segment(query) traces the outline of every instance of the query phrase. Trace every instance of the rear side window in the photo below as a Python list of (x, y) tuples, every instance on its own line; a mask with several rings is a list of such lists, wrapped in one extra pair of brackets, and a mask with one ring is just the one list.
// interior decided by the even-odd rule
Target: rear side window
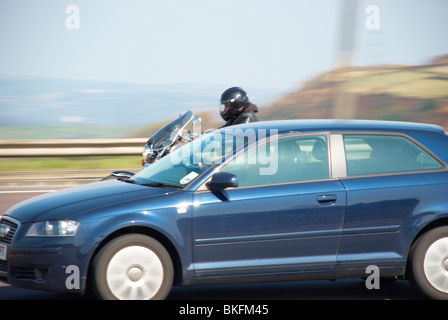
[(394, 173), (420, 171), (443, 169), (443, 165), (429, 153), (412, 141), (402, 136), (394, 135), (353, 135), (344, 135), (344, 140), (347, 164), (347, 172), (349, 176)]

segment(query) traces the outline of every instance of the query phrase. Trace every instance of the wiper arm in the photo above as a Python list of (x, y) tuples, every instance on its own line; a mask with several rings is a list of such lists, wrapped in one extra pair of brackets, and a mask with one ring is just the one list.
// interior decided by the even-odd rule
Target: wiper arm
[(181, 188), (183, 187), (175, 184), (164, 183), (160, 182), (152, 182), (150, 183), (140, 184), (144, 186), (155, 187), (168, 187)]
[(154, 182), (144, 183), (140, 183), (134, 180), (127, 178), (123, 179), (121, 179), (119, 180), (127, 183), (136, 184), (144, 186), (155, 187), (168, 187), (181, 188), (183, 187), (175, 184), (172, 184), (160, 182)]
[(128, 183), (135, 184), (139, 184), (137, 181), (129, 179), (130, 178), (126, 178), (122, 179), (119, 179), (117, 180), (125, 182)]

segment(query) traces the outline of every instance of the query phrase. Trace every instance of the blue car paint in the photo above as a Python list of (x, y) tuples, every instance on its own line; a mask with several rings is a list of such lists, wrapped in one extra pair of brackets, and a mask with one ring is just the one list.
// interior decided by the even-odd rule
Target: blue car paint
[[(290, 272), (297, 269), (297, 265), (303, 265), (301, 270), (329, 270), (334, 267), (343, 227), (345, 208), (345, 189), (339, 181), (330, 180), (303, 184), (227, 190), (224, 201), (213, 193), (207, 192), (195, 194), (195, 201), (202, 205), (194, 208), (193, 232), (194, 244), (195, 276), (218, 276), (228, 274), (241, 275), (266, 272), (268, 266), (277, 265), (276, 270), (280, 272)], [(338, 199), (335, 205), (320, 205), (317, 200), (318, 196), (325, 194), (337, 195)], [(321, 221), (327, 221), (323, 226)]]
[[(80, 268), (82, 279), (81, 291), (85, 289), (89, 267), (97, 248), (116, 232), (137, 227), (155, 232), (171, 244), (179, 261), (180, 277), (179, 284), (188, 285), (205, 282), (209, 283), (246, 280), (328, 278), (363, 275), (366, 265), (373, 264), (380, 266), (384, 275), (403, 275), (410, 246), (419, 232), (432, 222), (448, 218), (448, 172), (446, 166), (437, 172), (412, 173), (362, 177), (344, 177), (337, 179), (252, 188), (230, 189), (216, 192), (195, 190), (212, 174), (213, 169), (182, 189), (148, 187), (112, 180), (62, 190), (27, 200), (9, 209), (5, 214), (21, 222), (21, 226), (8, 250), (9, 271), (16, 266), (47, 268), (49, 273), (45, 280), (26, 280), (5, 276), (8, 282), (17, 286), (46, 290), (67, 291), (65, 266), (76, 265)], [(448, 137), (441, 127), (419, 124), (370, 121), (329, 121), (311, 120), (256, 123), (239, 127), (250, 128), (277, 129), (280, 135), (317, 132), (321, 133), (342, 132), (382, 132), (403, 134), (429, 148), (431, 152), (444, 162), (448, 163)], [(82, 225), (75, 237), (43, 238), (25, 238), (30, 223), (53, 219), (75, 219)], [(319, 204), (317, 199), (323, 196), (335, 197), (335, 201), (326, 205)]]
[[(444, 175), (437, 173), (405, 174), (377, 177), (342, 179), (347, 191), (347, 209), (345, 219), (344, 230), (338, 260), (343, 262), (369, 260), (371, 255), (376, 254), (387, 259), (397, 259), (405, 263), (410, 246), (418, 232), (427, 224), (438, 219), (442, 216), (446, 216), (446, 200), (448, 176), (445, 171)], [(422, 193), (422, 185), (426, 190)], [(445, 184), (445, 189), (441, 187)]]
[[(192, 193), (172, 188), (155, 188), (129, 184), (115, 180), (110, 180), (77, 187), (70, 188), (39, 196), (16, 205), (8, 210), (5, 215), (13, 210), (15, 219), (21, 221), (21, 226), (15, 237), (14, 246), (10, 248), (9, 260), (12, 265), (38, 266), (44, 268), (48, 267), (53, 274), (47, 277), (53, 279), (43, 286), (49, 290), (64, 290), (66, 277), (65, 267), (69, 265), (79, 266), (84, 285), (88, 270), (88, 265), (97, 246), (108, 236), (118, 230), (138, 226), (160, 232), (178, 249), (187, 257), (189, 248), (183, 236), (190, 233), (190, 223), (189, 214), (178, 214), (177, 205), (191, 202)], [(64, 219), (75, 219), (83, 225), (75, 237), (42, 238), (38, 237), (24, 237), (32, 222), (50, 220), (60, 218), (60, 212), (65, 212)], [(41, 289), (42, 283), (23, 282), (10, 279), (12, 285)], [(35, 208), (40, 208), (39, 214), (34, 216)], [(93, 190), (100, 191), (93, 195)], [(40, 255), (36, 255), (41, 250)]]

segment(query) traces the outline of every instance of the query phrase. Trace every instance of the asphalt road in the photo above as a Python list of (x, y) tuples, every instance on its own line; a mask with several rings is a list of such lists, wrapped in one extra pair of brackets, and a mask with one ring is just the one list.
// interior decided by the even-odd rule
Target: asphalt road
[[(341, 279), (334, 281), (311, 281), (289, 282), (209, 286), (185, 287), (174, 287), (168, 296), (166, 300), (420, 300), (424, 298), (411, 288), (410, 284), (404, 280), (399, 280), (389, 283), (381, 283), (379, 289), (367, 290), (365, 283), (362, 279)], [(80, 300), (92, 300), (96, 298), (92, 295), (85, 295), (45, 292), (17, 288), (6, 285), (0, 283), (0, 300), (69, 300), (73, 301)]]
[(0, 216), (9, 208), (15, 204), (32, 197), (59, 189), (62, 187), (22, 187), (12, 186), (10, 187), (0, 187)]
[[(413, 290), (407, 281), (401, 280), (390, 282), (380, 283), (380, 289), (368, 290), (363, 279), (342, 279), (334, 281), (311, 281), (232, 285), (204, 286), (182, 288), (174, 287), (167, 298), (173, 300), (302, 300), (402, 300), (416, 300), (422, 298), (417, 292)], [(91, 295), (82, 296), (75, 294), (66, 294), (36, 291), (17, 288), (0, 283), (0, 300), (79, 300), (94, 299)], [(23, 187), (2, 187), (0, 191), (0, 215), (16, 203), (37, 195), (59, 189), (54, 187), (27, 188)]]

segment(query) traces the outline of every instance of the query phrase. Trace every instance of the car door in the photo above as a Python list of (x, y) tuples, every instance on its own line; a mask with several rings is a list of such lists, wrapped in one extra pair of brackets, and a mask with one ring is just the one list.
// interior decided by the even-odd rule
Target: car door
[(335, 265), (344, 218), (346, 199), (344, 187), (339, 180), (330, 178), (329, 171), (327, 140), (327, 135), (299, 135), (280, 139), (252, 148), (221, 170), (233, 173), (238, 177), (239, 187), (218, 191), (202, 190), (195, 192), (193, 212), (194, 270), (197, 277), (275, 273), (286, 272), (290, 273), (332, 269)]
[(440, 189), (440, 176), (437, 171), (444, 170), (444, 166), (432, 155), (420, 145), (408, 137), (397, 134), (388, 134), (368, 133), (358, 134), (353, 133), (344, 135), (347, 169), (347, 177), (341, 179), (347, 190), (347, 209), (343, 235), (338, 260), (342, 263), (355, 263), (365, 262), (365, 266), (371, 263), (388, 265), (404, 266), (410, 244), (415, 235), (408, 231), (415, 227), (415, 223), (419, 220), (419, 213), (424, 213), (427, 208), (433, 208), (430, 204), (432, 197), (444, 191)]

